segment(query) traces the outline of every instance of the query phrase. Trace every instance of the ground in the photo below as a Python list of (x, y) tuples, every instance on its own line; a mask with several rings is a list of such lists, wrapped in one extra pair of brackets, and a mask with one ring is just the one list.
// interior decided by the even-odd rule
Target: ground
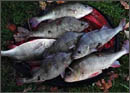
[[(2, 28), (1, 35), (1, 46), (2, 50), (6, 50), (7, 48), (8, 42), (9, 40), (13, 40), (12, 36), (12, 32), (7, 29), (6, 27), (9, 22), (10, 21), (17, 25), (21, 25), (22, 26), (26, 21), (27, 23), (28, 18), (30, 18), (37, 15), (40, 11), (39, 7), (38, 2), (15, 2), (4, 1), (3, 3), (2, 1), (1, 14), (1, 30)], [(58, 90), (55, 89), (56, 86), (52, 88), (51, 86), (46, 86), (42, 84), (26, 84), (22, 86), (18, 86), (16, 85), (15, 74), (13, 69), (11, 66), (11, 62), (12, 62), (9, 58), (3, 57), (2, 56), (1, 71), (2, 72), (1, 75), (2, 91), (5, 92), (21, 92), (28, 88), (33, 88), (29, 90), (30, 92), (39, 91), (61, 91), (80, 92), (101, 92), (104, 90), (100, 90), (95, 84), (89, 85), (87, 85), (83, 87), (71, 88), (63, 88), (65, 87), (58, 88)], [(113, 26), (117, 26), (121, 19), (126, 17), (128, 22), (128, 10), (126, 10), (121, 6), (120, 2), (81, 2), (83, 3), (91, 5), (95, 7), (110, 18), (113, 25)], [(119, 77), (116, 79), (112, 81), (112, 88), (109, 89), (110, 92), (128, 92), (129, 90), (129, 85), (128, 81), (126, 81), (124, 77), (128, 75), (129, 71), (129, 60), (127, 55), (122, 57), (119, 60), (121, 64), (121, 67), (116, 69), (113, 69), (115, 72), (119, 74)], [(120, 34), (120, 39), (122, 42), (125, 38), (126, 39), (123, 33), (122, 31)], [(39, 88), (40, 86), (41, 88), (41, 89)]]

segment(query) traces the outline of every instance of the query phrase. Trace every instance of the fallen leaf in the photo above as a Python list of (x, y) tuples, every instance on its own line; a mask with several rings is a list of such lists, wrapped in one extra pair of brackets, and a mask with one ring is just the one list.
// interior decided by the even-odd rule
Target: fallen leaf
[(56, 87), (51, 87), (50, 90), (52, 92), (57, 92), (58, 90), (58, 88)]
[(47, 5), (46, 2), (42, 1), (39, 1), (39, 5), (41, 9), (41, 10), (45, 10)]
[(11, 32), (15, 32), (16, 30), (16, 25), (12, 24), (7, 24), (6, 28), (7, 26), (7, 30), (8, 28)]
[(33, 89), (29, 87), (29, 88), (24, 89), (23, 93), (25, 93)]
[(55, 2), (58, 4), (61, 4), (66, 2), (64, 1), (60, 0)]
[(129, 22), (125, 25), (125, 29), (129, 28)]
[(124, 6), (125, 9), (129, 9), (129, 4), (126, 2), (122, 0), (120, 0), (121, 5)]
[(126, 79), (126, 81), (129, 81), (130, 77), (130, 76), (127, 76)]

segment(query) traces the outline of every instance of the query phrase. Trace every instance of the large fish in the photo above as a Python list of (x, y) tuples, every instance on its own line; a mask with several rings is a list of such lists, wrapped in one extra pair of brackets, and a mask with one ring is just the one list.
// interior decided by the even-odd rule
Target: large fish
[(88, 27), (88, 23), (83, 21), (78, 20), (73, 17), (63, 17), (65, 18), (61, 18), (48, 23), (47, 24), (43, 23), (38, 27), (37, 31), (28, 31), (27, 29), (20, 27), (18, 27), (19, 34), (14, 36), (16, 37), (14, 38), (23, 38), (36, 37), (51, 38), (57, 38), (66, 32), (70, 31), (79, 32), (83, 31), (84, 29)]
[(95, 30), (87, 33), (82, 36), (77, 45), (77, 47), (72, 56), (74, 58), (72, 59), (77, 59), (85, 56), (93, 52), (97, 51), (98, 47), (99, 48), (109, 41), (117, 34), (121, 31), (122, 31), (126, 23), (126, 20), (124, 19), (120, 22), (119, 26), (118, 26), (115, 28), (109, 28), (105, 26), (104, 26), (99, 30)]
[(117, 61), (116, 60), (120, 58), (122, 56), (128, 53), (129, 53), (129, 41), (127, 40), (120, 51), (113, 53), (100, 53), (100, 55), (98, 55), (95, 53), (89, 55), (74, 62), (72, 64), (70, 67), (72, 70), (69, 71), (65, 73), (64, 80), (67, 82), (73, 82), (83, 80), (94, 77), (100, 74), (101, 72), (102, 74), (102, 70), (105, 69), (109, 68), (110, 67), (115, 67), (120, 66), (119, 62)]
[(67, 32), (65, 33), (60, 37), (48, 48), (47, 48), (43, 54), (43, 56), (48, 56), (46, 55), (52, 54), (58, 52), (68, 52), (72, 49), (75, 48), (76, 44), (78, 40), (83, 34), (84, 33), (71, 32)]
[(90, 14), (93, 10), (93, 8), (87, 5), (84, 5), (80, 3), (67, 3), (65, 4), (60, 5), (62, 6), (58, 6), (54, 8), (46, 14), (40, 17), (35, 17), (30, 20), (30, 22), (32, 25), (32, 27), (36, 27), (39, 23), (45, 20), (50, 20), (48, 19), (54, 20), (58, 18), (64, 17), (68, 16), (77, 18), (78, 19), (85, 16), (86, 15)]
[(39, 39), (31, 41), (30, 41), (22, 44), (12, 49), (5, 51), (1, 51), (1, 56), (7, 56), (14, 59), (19, 60), (34, 60), (40, 57), (41, 57), (42, 54), (46, 48), (50, 47), (53, 43), (53, 42), (57, 41), (54, 39)]
[(33, 77), (28, 79), (29, 78), (23, 78), (18, 80), (18, 83), (27, 83), (36, 82), (40, 82), (52, 79), (58, 76), (63, 73), (66, 67), (68, 67), (68, 65), (72, 62), (71, 59), (71, 53), (59, 52), (60, 53), (53, 54), (42, 60), (41, 60), (43, 64), (41, 64), (40, 68), (35, 71), (33, 71)]

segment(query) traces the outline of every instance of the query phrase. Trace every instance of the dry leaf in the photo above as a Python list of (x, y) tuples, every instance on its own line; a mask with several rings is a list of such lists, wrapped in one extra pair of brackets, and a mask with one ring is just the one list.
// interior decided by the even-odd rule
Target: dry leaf
[(125, 29), (129, 28), (129, 22), (125, 25)]
[(122, 0), (120, 0), (121, 5), (123, 5), (125, 9), (129, 9), (129, 4), (126, 2)]
[(31, 88), (27, 88), (25, 89), (24, 89), (23, 93), (25, 93), (33, 89)]
[(61, 4), (66, 2), (64, 1), (60, 0), (55, 2), (58, 4)]
[(6, 28), (7, 26), (7, 30), (8, 28), (11, 32), (15, 32), (16, 30), (16, 25), (12, 24), (7, 24)]
[(127, 76), (126, 79), (126, 81), (129, 81), (130, 77), (130, 76)]
[(58, 88), (56, 87), (51, 87), (50, 90), (52, 92), (57, 92), (58, 90)]
[(39, 1), (39, 5), (41, 9), (41, 10), (45, 10), (47, 5), (46, 2), (42, 1)]

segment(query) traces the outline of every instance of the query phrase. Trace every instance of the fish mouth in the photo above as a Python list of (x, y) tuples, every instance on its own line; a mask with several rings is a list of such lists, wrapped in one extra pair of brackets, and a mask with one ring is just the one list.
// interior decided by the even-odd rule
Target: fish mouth
[[(87, 10), (88, 11), (88, 14), (92, 13), (93, 12), (93, 8), (89, 6), (87, 9), (89, 9)], [(88, 10), (89, 10), (89, 11)]]
[(72, 55), (72, 59), (79, 59), (81, 57), (77, 55)]

